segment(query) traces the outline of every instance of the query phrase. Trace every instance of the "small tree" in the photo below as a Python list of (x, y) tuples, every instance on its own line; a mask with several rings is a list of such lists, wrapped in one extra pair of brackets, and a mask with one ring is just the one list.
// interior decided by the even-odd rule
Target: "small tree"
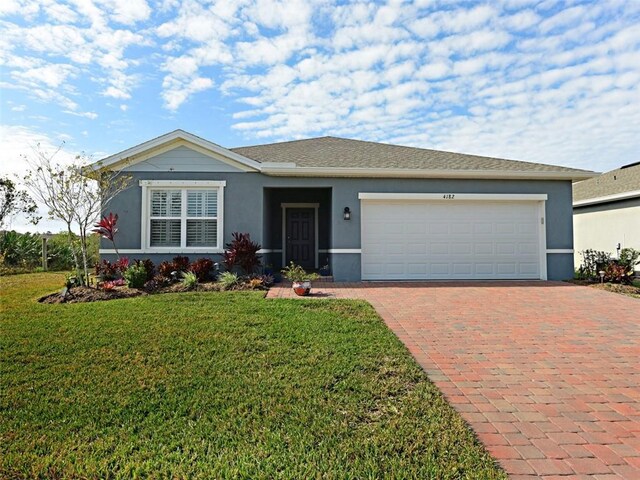
[(73, 245), (73, 228), (78, 229), (80, 257), (74, 247), (74, 263), (77, 272), (82, 272), (85, 276), (79, 275), (83, 283), (88, 277), (89, 272), (88, 237), (90, 228), (105, 207), (121, 192), (129, 187), (132, 178), (119, 172), (101, 170), (95, 171), (86, 167), (92, 159), (84, 154), (77, 155), (71, 163), (64, 165), (54, 159), (61, 150), (62, 145), (52, 154), (43, 151), (38, 144), (34, 150), (34, 157), (24, 157), (30, 168), (24, 179), (25, 184), (35, 198), (47, 207), (49, 218), (61, 220), (66, 224), (69, 243)]
[(15, 184), (8, 176), (0, 177), (0, 227), (4, 226), (6, 220), (15, 214), (23, 214), (33, 225), (37, 224), (41, 217), (37, 215), (38, 209), (36, 204), (26, 191), (17, 189)]

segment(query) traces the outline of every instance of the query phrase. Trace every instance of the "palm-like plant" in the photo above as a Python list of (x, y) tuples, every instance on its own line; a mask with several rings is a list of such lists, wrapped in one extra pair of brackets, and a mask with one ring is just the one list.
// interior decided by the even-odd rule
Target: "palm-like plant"
[(118, 215), (110, 212), (108, 216), (102, 217), (100, 221), (94, 225), (92, 232), (99, 234), (101, 237), (106, 239), (112, 242), (115, 252), (118, 258), (120, 257), (115, 241), (115, 236), (118, 231), (116, 226), (118, 219)]

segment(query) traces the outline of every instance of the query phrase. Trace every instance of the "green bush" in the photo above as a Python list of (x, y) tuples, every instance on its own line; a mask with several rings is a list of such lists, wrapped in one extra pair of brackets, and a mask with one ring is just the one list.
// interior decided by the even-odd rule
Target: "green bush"
[(130, 265), (124, 273), (124, 278), (128, 287), (133, 288), (142, 288), (147, 280), (147, 270), (143, 263), (135, 263)]
[(640, 264), (640, 251), (632, 248), (625, 248), (620, 251), (620, 257), (618, 261), (618, 264), (626, 268), (627, 271), (633, 274), (636, 265)]
[(35, 268), (41, 265), (42, 245), (42, 241), (39, 235), (27, 233), (22, 234), (14, 231), (7, 231), (0, 234), (0, 259), (3, 266), (13, 268), (19, 268), (27, 270)]
[(224, 290), (229, 290), (236, 286), (240, 281), (239, 277), (236, 273), (230, 272), (224, 272), (218, 276), (218, 282)]
[(187, 272), (183, 274), (183, 278), (182, 283), (184, 287), (188, 289), (192, 289), (196, 287), (198, 283), (198, 279), (196, 274), (192, 272)]
[(580, 253), (583, 259), (580, 269), (581, 274), (588, 278), (595, 278), (598, 276), (598, 272), (603, 270), (611, 263), (611, 254), (603, 251), (597, 251), (593, 249), (588, 249), (581, 252)]

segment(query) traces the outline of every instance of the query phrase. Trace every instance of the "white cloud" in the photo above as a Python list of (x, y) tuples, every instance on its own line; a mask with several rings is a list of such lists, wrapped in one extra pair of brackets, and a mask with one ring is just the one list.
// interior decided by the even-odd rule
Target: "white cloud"
[(176, 110), (192, 95), (199, 92), (212, 88), (214, 84), (210, 78), (198, 77), (186, 82), (170, 79), (169, 80), (165, 79), (163, 86), (165, 90), (162, 95), (166, 105), (169, 110)]
[[(536, 160), (571, 163), (592, 161), (594, 152), (609, 150), (611, 163), (636, 155), (640, 142), (631, 132), (639, 120), (640, 36), (639, 2), (626, 2), (502, 0), (498, 2), (358, 2), (251, 0), (165, 0), (152, 6), (146, 0), (7, 0), (0, 5), (0, 63), (7, 74), (0, 86), (84, 118), (94, 118), (105, 105), (125, 112), (130, 100), (143, 91), (158, 91), (169, 118), (179, 118), (180, 108), (193, 99), (221, 97), (235, 128), (245, 139), (281, 140), (328, 133)], [(16, 21), (18, 11), (28, 22)]]
[[(70, 139), (69, 135), (62, 133), (56, 137), (52, 137), (25, 126), (0, 124), (0, 143), (3, 149), (3, 160), (0, 164), (0, 175), (7, 175), (21, 184), (20, 180), (27, 172), (29, 168), (28, 164), (24, 157), (33, 158), (35, 154), (34, 149), (39, 147), (43, 152), (53, 153), (62, 145), (64, 141)], [(35, 227), (19, 215), (13, 218), (7, 227), (21, 232), (30, 231), (47, 231), (58, 232), (65, 226), (59, 222), (46, 220), (46, 208), (39, 206), (40, 214), (45, 218)], [(73, 161), (74, 155), (67, 150), (63, 149), (54, 158), (63, 165)]]

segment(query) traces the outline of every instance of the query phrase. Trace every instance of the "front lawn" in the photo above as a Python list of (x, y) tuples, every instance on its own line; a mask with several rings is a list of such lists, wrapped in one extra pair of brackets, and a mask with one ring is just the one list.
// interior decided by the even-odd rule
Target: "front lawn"
[(0, 478), (340, 478), (506, 478), (466, 426), (368, 304), (354, 301), (265, 300), (260, 292), (180, 293), (83, 304), (45, 305), (36, 303), (36, 298), (62, 285), (62, 275), (36, 274), (0, 278)]

